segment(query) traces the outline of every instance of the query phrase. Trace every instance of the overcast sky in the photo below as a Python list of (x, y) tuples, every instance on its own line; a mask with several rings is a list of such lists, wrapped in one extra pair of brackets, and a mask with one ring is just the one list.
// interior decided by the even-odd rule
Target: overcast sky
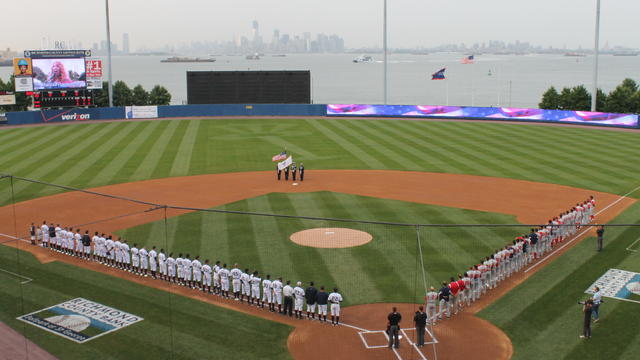
[[(251, 22), (255, 19), (259, 21), (261, 32), (266, 41), (270, 41), (273, 29), (277, 28), (282, 33), (299, 34), (303, 32), (337, 34), (344, 37), (346, 47), (381, 46), (383, 0), (110, 0), (112, 33), (113, 41), (120, 45), (124, 31), (130, 34), (132, 51), (142, 46), (153, 47), (195, 40), (231, 40), (236, 36), (251, 34)], [(471, 43), (490, 40), (525, 41), (546, 46), (593, 47), (595, 8), (595, 0), (388, 0), (390, 47), (432, 46), (445, 43)], [(3, 29), (0, 33), (0, 48), (10, 47), (15, 49), (40, 48), (42, 38), (82, 41), (86, 48), (105, 38), (104, 0), (30, 0), (26, 2), (0, 0), (0, 11)], [(640, 39), (637, 35), (637, 17), (640, 12), (640, 0), (602, 0), (601, 44), (619, 45), (640, 48)]]

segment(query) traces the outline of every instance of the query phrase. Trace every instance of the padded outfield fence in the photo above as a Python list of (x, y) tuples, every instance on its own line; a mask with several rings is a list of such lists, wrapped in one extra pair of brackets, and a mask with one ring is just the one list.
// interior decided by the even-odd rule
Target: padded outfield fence
[[(204, 296), (220, 303), (219, 297), (160, 280), (151, 280), (119, 269), (30, 244), (29, 228), (30, 224), (69, 227), (75, 231), (104, 234), (125, 238), (130, 246), (162, 249), (167, 256), (209, 259), (212, 265), (218, 260), (231, 268), (236, 262), (241, 270), (258, 271), (263, 280), (267, 275), (307, 287), (312, 280), (317, 287), (323, 285), (330, 293), (336, 286), (344, 298), (341, 322), (353, 328), (355, 341), (334, 344), (339, 351), (349, 351), (354, 346), (369, 351), (384, 351), (386, 315), (392, 304), (404, 304), (404, 341), (414, 341), (411, 318), (430, 287), (440, 288), (442, 282), (461, 274), (538, 225), (513, 223), (513, 217), (468, 210), (413, 205), (412, 215), (396, 214), (410, 222), (376, 221), (390, 204), (378, 199), (331, 193), (293, 194), (270, 194), (208, 209), (143, 201), (114, 192), (98, 193), (4, 174), (0, 181), (1, 215), (0, 242), (0, 266), (1, 320), (44, 348), (59, 349), (70, 342), (63, 336), (52, 336), (57, 330), (44, 330), (20, 318), (27, 314), (50, 320), (66, 313), (43, 309), (79, 298), (117, 309), (143, 319), (119, 330), (106, 331), (93, 325), (78, 331), (91, 340), (103, 335), (100, 341), (88, 341), (75, 355), (86, 356), (130, 350), (138, 343), (152, 344), (144, 351), (145, 357), (178, 358), (186, 351), (203, 358), (217, 339), (193, 333), (192, 327), (206, 329), (212, 320), (233, 319), (233, 314), (211, 319), (207, 305), (186, 298)], [(497, 287), (522, 280), (542, 260), (589, 232), (597, 224), (587, 224), (547, 249), (538, 249), (538, 259), (514, 258), (508, 268), (499, 268)], [(419, 348), (407, 342), (409, 350), (395, 353), (399, 359), (437, 359), (438, 337), (450, 338), (451, 327), (435, 325), (425, 348)], [(380, 326), (366, 327), (352, 315), (365, 305), (390, 304), (366, 310)], [(640, 235), (638, 224), (608, 224), (606, 228)], [(366, 220), (341, 219), (349, 208), (365, 208)], [(25, 192), (53, 195), (28, 201), (15, 201)], [(255, 327), (261, 331), (282, 325), (266, 322)], [(234, 330), (235, 322), (224, 326), (234, 334), (247, 330), (244, 326)], [(444, 222), (451, 218), (466, 220), (464, 224)], [(493, 289), (480, 297), (492, 296)]]

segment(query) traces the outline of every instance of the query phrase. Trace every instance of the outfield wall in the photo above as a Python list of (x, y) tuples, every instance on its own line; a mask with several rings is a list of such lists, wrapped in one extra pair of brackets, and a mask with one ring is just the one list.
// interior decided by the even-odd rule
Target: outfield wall
[(254, 104), (236, 104), (216, 105), (189, 105), (134, 107), (133, 114), (130, 108), (123, 107), (32, 111), (7, 113), (8, 125), (19, 125), (58, 122), (123, 119), (128, 118), (178, 118), (232, 116), (265, 116), (370, 117), (452, 119), (487, 120), (558, 123), (566, 123), (582, 125), (633, 128), (640, 128), (637, 114), (623, 114), (577, 111), (512, 108), (441, 106), (403, 105), (336, 104)]

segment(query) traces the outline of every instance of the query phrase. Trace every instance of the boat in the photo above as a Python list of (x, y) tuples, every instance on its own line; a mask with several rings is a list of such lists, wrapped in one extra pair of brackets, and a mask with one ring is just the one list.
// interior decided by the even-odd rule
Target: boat
[(569, 53), (565, 53), (564, 56), (571, 57), (586, 57), (586, 54), (573, 52), (567, 52)]
[(209, 58), (199, 58), (179, 57), (171, 57), (164, 59), (160, 60), (160, 62), (165, 63), (206, 63), (215, 62), (216, 60), (217, 59)]
[(359, 56), (354, 59), (353, 60), (354, 63), (371, 63), (374, 61), (372, 57), (367, 55), (362, 55), (360, 56)]
[(272, 57), (285, 57), (288, 55), (284, 54), (273, 54)]
[(248, 60), (260, 60), (260, 54), (256, 53), (254, 54), (246, 55), (245, 59), (246, 58)]
[(638, 52), (630, 52), (632, 51), (626, 52), (627, 51), (623, 52), (619, 52), (613, 53), (613, 56), (638, 56), (640, 53)]

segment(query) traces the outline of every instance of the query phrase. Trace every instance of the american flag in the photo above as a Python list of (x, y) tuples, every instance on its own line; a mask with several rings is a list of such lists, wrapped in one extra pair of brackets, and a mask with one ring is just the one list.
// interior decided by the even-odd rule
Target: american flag
[(439, 70), (431, 75), (432, 76), (432, 80), (442, 80), (446, 79), (445, 76), (445, 72), (446, 68), (443, 68)]
[(464, 56), (461, 62), (463, 64), (473, 64), (474, 62), (474, 55)]
[(272, 162), (276, 162), (281, 161), (287, 158), (287, 155), (286, 150), (277, 155), (274, 155), (272, 158)]

